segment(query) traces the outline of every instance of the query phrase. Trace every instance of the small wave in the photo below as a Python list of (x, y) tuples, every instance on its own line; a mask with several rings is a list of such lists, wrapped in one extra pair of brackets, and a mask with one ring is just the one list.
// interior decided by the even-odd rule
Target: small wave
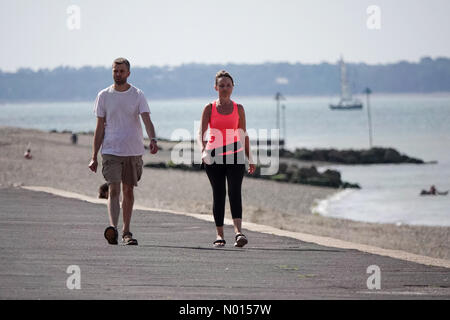
[(333, 194), (324, 199), (320, 200), (315, 200), (314, 204), (311, 208), (311, 212), (314, 214), (318, 214), (324, 216), (325, 216), (329, 215), (328, 210), (328, 208), (331, 202), (334, 202), (339, 201), (343, 199), (352, 193), (353, 193), (357, 190), (349, 189), (344, 189)]

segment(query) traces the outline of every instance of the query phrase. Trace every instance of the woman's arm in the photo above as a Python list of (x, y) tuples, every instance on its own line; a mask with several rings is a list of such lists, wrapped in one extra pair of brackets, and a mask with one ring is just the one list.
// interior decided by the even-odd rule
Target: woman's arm
[(255, 170), (255, 163), (254, 163), (251, 151), (249, 138), (246, 129), (246, 122), (245, 113), (244, 109), (242, 105), (238, 105), (239, 121), (239, 130), (241, 144), (243, 140), (244, 142), (244, 146), (245, 154), (247, 158), (249, 161), (249, 166), (248, 173), (253, 174)]
[(212, 105), (208, 103), (205, 107), (202, 114), (201, 121), (197, 137), (197, 142), (200, 147), (202, 154), (206, 146), (206, 142), (204, 140), (204, 136), (206, 131), (207, 131), (210, 118), (211, 114)]

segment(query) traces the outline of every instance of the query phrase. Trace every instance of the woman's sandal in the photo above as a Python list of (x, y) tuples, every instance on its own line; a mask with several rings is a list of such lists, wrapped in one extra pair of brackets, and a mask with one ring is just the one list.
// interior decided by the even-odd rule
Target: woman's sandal
[(241, 233), (237, 233), (239, 234), (236, 234), (235, 239), (236, 240), (234, 246), (237, 247), (242, 247), (248, 243), (248, 241), (245, 235)]
[(214, 247), (224, 247), (226, 243), (226, 241), (222, 239), (217, 239), (219, 240), (215, 240), (213, 243)]
[(131, 232), (124, 232), (122, 236), (122, 241), (124, 245), (138, 245), (138, 244), (137, 240), (133, 238), (133, 236)]

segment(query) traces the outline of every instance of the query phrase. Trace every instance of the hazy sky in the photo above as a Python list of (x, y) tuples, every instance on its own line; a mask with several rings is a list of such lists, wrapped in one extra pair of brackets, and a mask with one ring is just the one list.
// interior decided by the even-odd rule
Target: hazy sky
[[(148, 0), (144, 1), (88, 0), (0, 0), (1, 5), (0, 16), (1, 30), (0, 70), (13, 71), (20, 67), (39, 68), (53, 68), (59, 66), (109, 66), (114, 58), (121, 56), (127, 57), (134, 66), (175, 65), (194, 62), (203, 63), (225, 63), (298, 62), (307, 63), (336, 62), (341, 52), (348, 62), (385, 63), (402, 60), (417, 61), (423, 56), (450, 56), (450, 0), (219, 0)], [(380, 8), (380, 29), (369, 29), (366, 24), (369, 18), (372, 23), (376, 17), (365, 12), (371, 4)], [(76, 5), (80, 10), (79, 21), (75, 12), (66, 12), (71, 5)], [(80, 28), (71, 30), (68, 26), (68, 20), (72, 29), (80, 20)]]

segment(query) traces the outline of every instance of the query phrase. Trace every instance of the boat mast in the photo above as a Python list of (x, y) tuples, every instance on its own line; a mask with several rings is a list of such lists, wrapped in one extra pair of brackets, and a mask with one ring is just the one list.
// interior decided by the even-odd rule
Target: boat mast
[(343, 58), (342, 54), (340, 60), (341, 81), (341, 101), (347, 101), (351, 100), (351, 94), (349, 90), (346, 73), (346, 66), (343, 59)]

